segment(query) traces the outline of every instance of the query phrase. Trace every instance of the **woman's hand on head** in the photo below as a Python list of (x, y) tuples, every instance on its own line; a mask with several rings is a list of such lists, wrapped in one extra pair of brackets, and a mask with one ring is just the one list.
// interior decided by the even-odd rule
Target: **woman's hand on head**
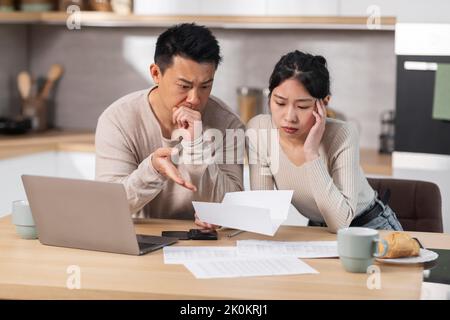
[(315, 123), (311, 129), (305, 141), (304, 145), (304, 149), (305, 157), (307, 162), (313, 161), (319, 157), (319, 147), (325, 130), (326, 118), (326, 110), (325, 105), (323, 101), (318, 99), (316, 103), (317, 110), (312, 111), (315, 118)]

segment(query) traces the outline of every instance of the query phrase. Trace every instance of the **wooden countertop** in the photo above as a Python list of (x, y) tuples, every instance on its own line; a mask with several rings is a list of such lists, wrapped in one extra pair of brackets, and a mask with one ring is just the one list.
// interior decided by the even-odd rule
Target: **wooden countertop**
[[(196, 279), (183, 265), (165, 265), (163, 261), (163, 251), (159, 250), (143, 256), (132, 256), (41, 245), (38, 240), (24, 240), (19, 238), (9, 216), (0, 220), (0, 299), (227, 299), (420, 299), (423, 269), (422, 265), (399, 266), (375, 263), (380, 267), (382, 284), (379, 290), (370, 290), (367, 286), (368, 275), (345, 272), (338, 259), (301, 259), (320, 273), (313, 274), (282, 276), (251, 277), (224, 279)], [(317, 241), (336, 240), (336, 235), (328, 232), (322, 228), (281, 226), (276, 235), (272, 237), (246, 232), (230, 239), (226, 236), (230, 231), (219, 231), (219, 240), (212, 243), (208, 241), (181, 241), (175, 245), (188, 246), (235, 246), (236, 240), (255, 239), (294, 241)], [(160, 235), (162, 230), (186, 230), (194, 226), (192, 221), (168, 220), (152, 219), (136, 225), (136, 232), (143, 234)], [(450, 235), (433, 233), (409, 232), (422, 242), (425, 247), (450, 249)], [(81, 290), (68, 290), (66, 284), (68, 279), (67, 268), (72, 265), (79, 265), (81, 274)]]
[[(379, 29), (369, 29), (367, 26), (367, 17), (363, 16), (238, 16), (228, 15), (224, 16), (216, 15), (136, 15), (132, 14), (128, 15), (123, 15), (107, 12), (81, 11), (79, 17), (81, 26), (110, 27), (167, 27), (177, 23), (188, 22), (195, 22), (209, 27), (222, 28), (251, 29), (325, 29), (359, 30), (372, 31), (382, 30), (393, 31), (395, 28), (396, 18), (392, 16), (384, 16), (380, 17), (380, 22)], [(66, 25), (69, 15), (65, 12), (52, 11), (54, 12), (0, 12), (0, 23), (20, 23), (37, 24)]]
[(0, 135), (0, 159), (6, 159), (40, 152), (55, 151), (67, 151), (90, 152), (95, 152), (94, 141), (95, 136), (93, 132), (84, 131), (62, 131), (52, 130), (47, 132), (13, 136), (9, 135)]
[[(49, 131), (45, 133), (15, 136), (0, 135), (0, 159), (10, 158), (35, 153), (49, 151), (62, 151), (85, 152), (95, 152), (94, 139), (95, 136), (93, 132), (59, 131)], [(377, 150), (361, 148), (360, 159), (361, 165), (365, 173), (371, 175), (377, 175), (392, 176), (392, 155), (380, 154)]]
[(362, 148), (360, 151), (360, 163), (363, 170), (366, 174), (375, 175), (392, 176), (392, 156), (389, 154), (381, 154), (377, 151), (379, 150)]

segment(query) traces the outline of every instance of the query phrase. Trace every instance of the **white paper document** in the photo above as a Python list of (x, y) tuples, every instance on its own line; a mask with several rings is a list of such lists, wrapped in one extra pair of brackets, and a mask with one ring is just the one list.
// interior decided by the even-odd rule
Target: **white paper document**
[(338, 257), (337, 245), (337, 241), (285, 241), (248, 240), (238, 240), (237, 243), (238, 255), (253, 256), (257, 255), (260, 256), (291, 256), (299, 258), (331, 258)]
[(163, 248), (164, 258), (164, 264), (182, 264), (193, 261), (224, 259), (225, 258), (235, 258), (237, 255), (237, 248), (233, 246), (234, 247), (220, 247), (198, 246), (189, 247), (187, 246), (169, 246)]
[(205, 261), (193, 261), (185, 263), (185, 266), (193, 273), (196, 278), (204, 279), (213, 278), (226, 278), (237, 277), (260, 276), (282, 275), (305, 274), (314, 274), (318, 272), (302, 261), (294, 257), (259, 258), (241, 257), (235, 258)]
[(286, 220), (288, 213), (293, 193), (293, 190), (262, 190), (260, 191), (247, 191), (226, 193), (222, 203), (202, 202), (192, 202), (198, 217), (205, 222), (222, 226), (232, 228), (273, 236), (276, 232), (282, 223)]

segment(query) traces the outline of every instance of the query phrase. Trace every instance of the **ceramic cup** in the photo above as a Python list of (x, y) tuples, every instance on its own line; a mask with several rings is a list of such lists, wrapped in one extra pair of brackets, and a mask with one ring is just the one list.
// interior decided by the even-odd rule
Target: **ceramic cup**
[[(342, 264), (345, 270), (349, 272), (362, 273), (366, 273), (369, 266), (373, 264), (374, 257), (380, 257), (386, 254), (388, 248), (388, 244), (384, 239), (380, 239), (378, 231), (373, 229), (358, 227), (350, 227), (338, 230), (337, 238), (338, 240), (338, 253)], [(383, 252), (378, 252), (379, 242), (383, 242)]]
[(37, 239), (38, 237), (37, 231), (35, 225), (30, 207), (27, 201), (23, 200), (17, 200), (12, 203), (12, 222), (16, 227), (16, 231), (19, 236), (24, 239)]

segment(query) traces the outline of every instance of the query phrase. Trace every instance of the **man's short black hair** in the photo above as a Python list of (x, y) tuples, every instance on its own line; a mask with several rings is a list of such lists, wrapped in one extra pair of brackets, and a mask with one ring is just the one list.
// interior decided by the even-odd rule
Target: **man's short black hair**
[(220, 55), (220, 47), (217, 40), (208, 28), (191, 23), (182, 23), (174, 26), (168, 29), (159, 36), (157, 40), (154, 58), (155, 63), (158, 65), (162, 73), (172, 64), (174, 56), (179, 56), (190, 59), (199, 63), (214, 63), (216, 69), (217, 68), (222, 59)]

